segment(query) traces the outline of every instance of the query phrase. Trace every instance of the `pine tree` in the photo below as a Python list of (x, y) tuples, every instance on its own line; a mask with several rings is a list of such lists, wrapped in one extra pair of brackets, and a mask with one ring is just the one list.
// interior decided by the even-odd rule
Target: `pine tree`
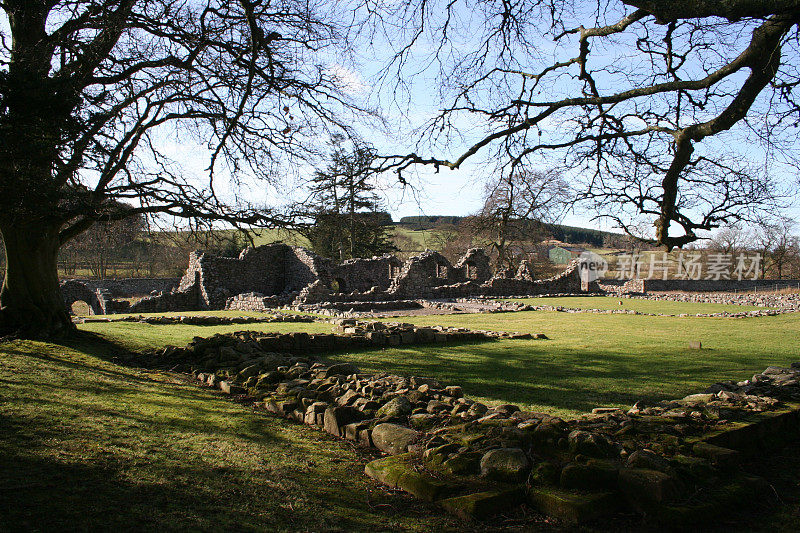
[(382, 203), (375, 190), (374, 173), (370, 170), (375, 157), (375, 150), (364, 142), (354, 141), (352, 148), (347, 147), (343, 136), (335, 135), (331, 139), (330, 164), (323, 170), (317, 170), (310, 180), (310, 196), (304, 204), (303, 212), (314, 223), (302, 231), (316, 253), (342, 261), (350, 258), (371, 256), (397, 250), (389, 239), (390, 216), (382, 210)]

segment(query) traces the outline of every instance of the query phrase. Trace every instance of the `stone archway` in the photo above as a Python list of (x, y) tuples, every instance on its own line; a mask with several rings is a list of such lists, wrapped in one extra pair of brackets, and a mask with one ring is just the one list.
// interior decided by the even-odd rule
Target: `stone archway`
[(343, 293), (347, 292), (347, 284), (345, 280), (341, 277), (337, 277), (332, 279), (330, 287), (332, 293)]
[(72, 315), (77, 316), (82, 316), (92, 314), (92, 310), (88, 303), (82, 300), (75, 300), (71, 305), (69, 310)]
[(65, 305), (72, 315), (72, 307), (75, 302), (83, 301), (89, 306), (89, 315), (98, 315), (105, 314), (105, 306), (98, 296), (96, 292), (91, 291), (85, 284), (74, 280), (62, 282), (61, 287), (62, 295)]

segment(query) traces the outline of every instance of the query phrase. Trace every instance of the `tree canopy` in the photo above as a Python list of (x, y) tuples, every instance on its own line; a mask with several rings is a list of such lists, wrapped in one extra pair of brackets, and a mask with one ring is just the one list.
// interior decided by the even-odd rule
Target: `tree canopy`
[(297, 218), (309, 220), (311, 224), (301, 227), (300, 231), (309, 241), (316, 253), (341, 261), (352, 258), (369, 257), (395, 251), (396, 247), (390, 242), (388, 233), (392, 223), (391, 215), (383, 211), (383, 205), (376, 191), (376, 176), (371, 170), (375, 156), (374, 148), (362, 140), (354, 139), (351, 147), (341, 135), (334, 135), (330, 141), (329, 164), (323, 169), (317, 169), (308, 182), (309, 196), (298, 207)]
[[(5, 20), (0, 47), (0, 229), (7, 254), (7, 269), (0, 300), (0, 330), (34, 327), (45, 331), (71, 329), (59, 292), (55, 266), (58, 247), (96, 222), (143, 214), (156, 214), (241, 224), (277, 225), (285, 221), (276, 211), (224, 193), (253, 177), (274, 184), (289, 163), (304, 160), (316, 153), (314, 139), (323, 131), (351, 131), (352, 116), (370, 116), (370, 111), (354, 104), (342, 74), (348, 51), (347, 32), (352, 21), (333, 4), (288, 0), (190, 1), (180, 0), (8, 0), (0, 3)], [(193, 139), (208, 150), (203, 175), (187, 173), (171, 154), (183, 139)], [(108, 208), (111, 200), (128, 202), (132, 207), (124, 212)]]
[(415, 0), (401, 10), (407, 45), (398, 49), (384, 79), (401, 79), (407, 84), (421, 56), (437, 69), (443, 105), (423, 130), (423, 139), (438, 147), (458, 139), (469, 147), (452, 156), (436, 155), (444, 150), (430, 147), (388, 158), (384, 167), (402, 172), (416, 163), (455, 169), (482, 153), (508, 175), (520, 168), (559, 165), (580, 193), (578, 198), (600, 207), (599, 211), (625, 228), (642, 215), (653, 222), (658, 242), (670, 248), (695, 241), (701, 233), (774, 205), (780, 194), (773, 175), (791, 173), (796, 180), (798, 127), (800, 111), (795, 89), (800, 81), (798, 45), (799, 0), (680, 0), (668, 2), (637, 0), (483, 2)]

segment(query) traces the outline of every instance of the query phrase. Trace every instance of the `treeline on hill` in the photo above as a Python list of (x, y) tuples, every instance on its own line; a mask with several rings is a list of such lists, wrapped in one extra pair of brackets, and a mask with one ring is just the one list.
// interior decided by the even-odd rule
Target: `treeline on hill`
[[(626, 238), (626, 236), (616, 233), (592, 229), (567, 226), (556, 224), (545, 224), (544, 227), (549, 235), (549, 238), (572, 244), (581, 244), (593, 247), (606, 247), (615, 241)], [(471, 217), (453, 216), (410, 216), (402, 217), (398, 224), (412, 230), (429, 230), (448, 225), (457, 226), (467, 221)], [(526, 229), (539, 231), (543, 226), (540, 222), (533, 220), (519, 220), (514, 222), (524, 230)]]

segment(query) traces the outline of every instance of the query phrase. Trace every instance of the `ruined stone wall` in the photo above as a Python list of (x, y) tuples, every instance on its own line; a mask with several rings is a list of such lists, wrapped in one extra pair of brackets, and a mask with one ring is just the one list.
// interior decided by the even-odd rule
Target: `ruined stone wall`
[[(487, 284), (487, 295), (532, 294), (575, 293), (586, 292), (581, 279), (579, 261), (573, 260), (563, 272), (553, 277), (541, 280), (532, 280), (521, 278), (509, 278), (493, 277)], [(596, 282), (591, 290), (597, 291)]]
[(63, 299), (67, 310), (71, 312), (71, 308), (74, 303), (78, 301), (84, 301), (89, 307), (89, 315), (102, 315), (128, 311), (129, 306), (129, 302), (125, 301), (115, 301), (109, 290), (101, 288), (94, 289), (86, 284), (76, 280), (69, 280), (61, 283), (60, 287)]
[(394, 278), (398, 276), (404, 264), (396, 257), (390, 254), (385, 255), (368, 258), (347, 260), (340, 265), (332, 267), (330, 274), (331, 280), (339, 283), (338, 292), (366, 291), (374, 287), (384, 290), (389, 288)]
[(666, 292), (670, 291), (693, 292), (723, 292), (744, 291), (763, 290), (761, 291), (789, 288), (800, 288), (800, 280), (795, 279), (789, 280), (754, 280), (750, 279), (736, 280), (671, 280), (643, 279), (635, 281), (641, 282), (641, 292)]
[(135, 303), (130, 305), (126, 312), (135, 313), (146, 313), (180, 311), (193, 311), (202, 310), (207, 308), (200, 293), (200, 288), (199, 284), (193, 284), (183, 289), (174, 289), (170, 292), (144, 298)]
[[(323, 303), (372, 302), (410, 300), (422, 298), (439, 299), (485, 296), (505, 296), (531, 294), (583, 292), (576, 261), (564, 273), (546, 280), (532, 280), (522, 268), (514, 278), (503, 274), (490, 277), (489, 258), (482, 249), (472, 249), (454, 266), (440, 253), (429, 250), (402, 263), (392, 255), (347, 261), (335, 267), (331, 261), (302, 248), (277, 244), (245, 249), (238, 258), (220, 257), (198, 251), (191, 253), (187, 270), (177, 289), (144, 299), (131, 307), (130, 312), (156, 312), (213, 309), (262, 310), (291, 303), (297, 305)], [(332, 290), (332, 281), (337, 282), (342, 292)]]
[(296, 292), (301, 290), (314, 281), (319, 280), (325, 285), (330, 286), (330, 273), (333, 267), (333, 263), (330, 259), (324, 258), (302, 247), (289, 247), (285, 261), (286, 269), (284, 292)]
[(492, 274), (490, 264), (490, 259), (483, 248), (471, 248), (466, 253), (453, 268), (459, 272), (458, 277), (464, 280), (471, 280), (479, 282), (484, 282), (491, 278)]
[(188, 269), (181, 281), (179, 290), (183, 291), (198, 282), (201, 297), (206, 308), (219, 309), (225, 307), (227, 300), (238, 294), (255, 292), (265, 296), (271, 296), (298, 292), (304, 287), (318, 279), (329, 282), (330, 261), (302, 248), (289, 246), (284, 244), (273, 244), (244, 250), (238, 258), (220, 257), (202, 252), (192, 252)]
[(388, 292), (402, 298), (425, 297), (433, 287), (448, 285), (465, 281), (462, 270), (453, 268), (452, 264), (440, 253), (431, 250), (427, 250), (421, 254), (410, 258), (404, 264), (398, 277), (393, 280)]
[(86, 286), (89, 290), (94, 291), (98, 289), (106, 290), (113, 298), (127, 298), (148, 295), (154, 292), (168, 292), (177, 287), (180, 281), (178, 278), (127, 278), (123, 279), (87, 280), (78, 279), (66, 281), (76, 281)]
[(258, 293), (242, 293), (228, 299), (225, 306), (226, 310), (250, 311), (257, 312), (266, 311), (290, 303), (286, 297), (272, 295), (268, 296)]
[(105, 314), (104, 311), (105, 306), (100, 301), (98, 293), (90, 288), (84, 283), (74, 280), (69, 280), (59, 284), (66, 308), (70, 311), (72, 306), (75, 302), (82, 301), (86, 303), (89, 307), (89, 314), (94, 315)]

